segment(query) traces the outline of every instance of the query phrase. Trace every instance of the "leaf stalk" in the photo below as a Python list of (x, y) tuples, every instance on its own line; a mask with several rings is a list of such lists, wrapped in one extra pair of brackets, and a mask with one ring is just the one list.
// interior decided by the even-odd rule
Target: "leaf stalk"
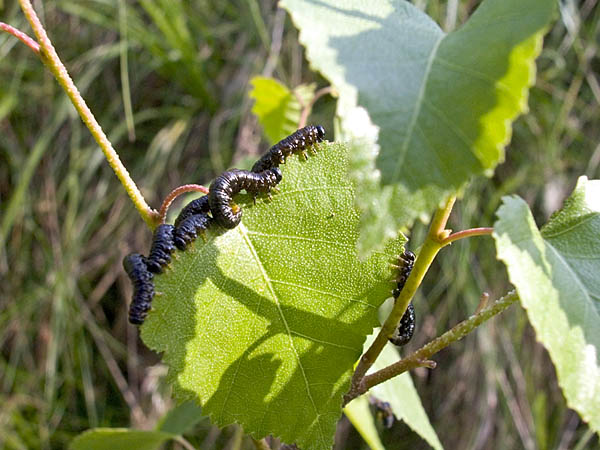
[(208, 195), (209, 189), (201, 185), (193, 184), (186, 184), (188, 185), (183, 185), (176, 188), (169, 193), (163, 202), (159, 211), (159, 223), (163, 223), (166, 221), (166, 217), (168, 209), (174, 200), (180, 195), (187, 192), (201, 192)]
[(148, 205), (137, 186), (120, 160), (119, 156), (82, 97), (59, 57), (31, 4), (30, 0), (19, 0), (20, 5), (36, 36), (39, 46), (39, 56), (43, 63), (48, 67), (68, 96), (85, 124), (102, 150), (109, 164), (124, 187), (139, 213), (150, 228), (154, 229), (159, 223), (159, 214)]
[(455, 241), (469, 237), (478, 236), (490, 235), (493, 233), (494, 229), (490, 227), (482, 227), (478, 228), (475, 228), (464, 230), (451, 234), (442, 241), (443, 245), (448, 245)]
[(0, 21), (0, 30), (4, 31), (12, 35), (23, 42), (26, 45), (35, 53), (39, 56), (40, 52), (40, 47), (38, 43), (32, 38), (25, 33), (15, 28), (10, 25)]

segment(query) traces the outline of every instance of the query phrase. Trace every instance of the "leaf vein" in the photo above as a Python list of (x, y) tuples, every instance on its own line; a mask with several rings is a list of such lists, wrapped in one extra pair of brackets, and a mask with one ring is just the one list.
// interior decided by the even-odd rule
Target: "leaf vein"
[(327, 291), (325, 291), (295, 283), (279, 280), (274, 279), (270, 279), (271, 283), (281, 284), (293, 287), (296, 287), (301, 289), (310, 291), (315, 292), (335, 298), (356, 303), (362, 304), (371, 308), (377, 309), (377, 307), (367, 302), (361, 300), (349, 298)]
[[(304, 338), (313, 342), (320, 343), (326, 345), (327, 345), (338, 348), (346, 349), (352, 351), (353, 353), (357, 350), (351, 347), (322, 340), (297, 332), (293, 330), (290, 330), (291, 334)], [(313, 384), (308, 384), (311, 385), (315, 385)]]
[(276, 238), (294, 240), (305, 241), (309, 242), (322, 243), (330, 245), (335, 246), (354, 249), (354, 246), (335, 241), (329, 241), (331, 240), (313, 238), (300, 236), (296, 236), (283, 234), (278, 234), (264, 233), (255, 231), (247, 230), (247, 233), (250, 235), (266, 237), (271, 238)]
[(293, 353), (303, 377), (308, 397), (312, 405), (315, 414), (319, 432), (319, 437), (325, 448), (326, 445), (326, 441), (321, 424), (319, 411), (313, 398), (308, 380), (297, 350), (294, 345), (291, 330), (283, 312), (278, 298), (262, 263), (252, 243), (248, 234), (248, 229), (241, 223), (237, 228), (248, 247), (254, 258), (266, 284), (272, 296), (289, 338), (290, 347)]
[(413, 111), (406, 135), (399, 153), (394, 173), (398, 175), (412, 139), (412, 137), (421, 109), (422, 104), (424, 99), (427, 82), (429, 77), (434, 60), (440, 45), (445, 35), (440, 35), (436, 42), (434, 44), (431, 52), (429, 56), (423, 78), (415, 104), (415, 108)]
[(570, 226), (554, 233), (550, 234), (543, 233), (543, 227), (542, 230), (542, 235), (546, 240), (551, 239), (556, 237), (567, 233), (575, 229), (584, 224), (590, 220), (597, 218), (600, 214), (598, 213), (593, 213), (586, 217), (584, 217), (574, 223)]
[(506, 84), (498, 80), (496, 80), (484, 73), (476, 70), (474, 70), (468, 67), (455, 64), (442, 58), (437, 58), (436, 62), (450, 70), (454, 71), (461, 74), (475, 78), (488, 83), (493, 86), (501, 88), (502, 90), (510, 96), (518, 103), (521, 101), (512, 91)]

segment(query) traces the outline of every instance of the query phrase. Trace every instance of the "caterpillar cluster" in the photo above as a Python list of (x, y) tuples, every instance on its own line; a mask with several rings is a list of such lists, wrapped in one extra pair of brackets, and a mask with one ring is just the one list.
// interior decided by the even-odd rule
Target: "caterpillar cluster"
[(173, 225), (162, 224), (155, 230), (148, 258), (136, 252), (128, 255), (123, 259), (123, 266), (133, 285), (133, 296), (129, 312), (129, 322), (136, 325), (142, 324), (150, 309), (154, 293), (153, 276), (162, 272), (164, 267), (170, 263), (172, 253), (177, 249), (184, 251), (191, 242), (206, 231), (214, 221), (226, 229), (235, 228), (241, 221), (242, 209), (234, 203), (233, 197), (243, 190), (255, 196), (266, 194), (270, 196), (270, 191), (283, 179), (279, 164), (285, 162), (285, 158), (294, 153), (305, 154), (305, 150), (324, 139), (325, 129), (321, 126), (307, 126), (297, 131), (270, 148), (254, 165), (251, 171), (234, 169), (225, 172), (216, 178), (210, 186), (208, 194), (191, 202), (183, 208)]
[[(408, 343), (411, 339), (414, 333), (415, 327), (415, 310), (412, 301), (408, 306), (398, 326), (393, 335), (389, 339), (392, 343), (398, 346), (402, 346)], [(396, 279), (397, 285), (393, 292), (394, 299), (397, 300), (412, 270), (416, 256), (411, 251), (405, 250), (403, 254), (399, 256), (399, 273)]]

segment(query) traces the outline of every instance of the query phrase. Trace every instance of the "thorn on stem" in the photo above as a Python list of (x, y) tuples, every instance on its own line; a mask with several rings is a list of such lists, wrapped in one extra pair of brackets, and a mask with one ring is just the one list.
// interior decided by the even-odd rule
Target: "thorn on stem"
[(426, 367), (430, 369), (434, 369), (437, 367), (437, 363), (435, 361), (431, 360), (424, 359), (420, 359), (416, 361), (418, 362), (420, 367)]
[(477, 314), (483, 310), (487, 305), (490, 296), (487, 292), (483, 292), (480, 297), (480, 299), (479, 303), (475, 312), (475, 314)]

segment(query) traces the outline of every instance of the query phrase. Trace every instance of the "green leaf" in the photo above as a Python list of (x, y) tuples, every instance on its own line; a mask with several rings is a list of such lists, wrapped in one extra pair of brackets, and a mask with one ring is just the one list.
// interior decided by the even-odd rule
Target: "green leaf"
[(250, 82), (253, 88), (249, 95), (255, 101), (252, 111), (257, 117), (264, 130), (270, 144), (274, 144), (297, 130), (300, 119), (301, 107), (298, 97), (306, 104), (313, 98), (315, 90), (315, 85), (300, 85), (293, 92), (275, 79), (256, 76)]
[(154, 431), (149, 431), (135, 430), (124, 428), (96, 428), (87, 431), (81, 434), (74, 439), (69, 446), (70, 450), (129, 450), (133, 449), (140, 450), (151, 450), (158, 449), (164, 442), (176, 436), (169, 433)]
[[(411, 429), (422, 437), (430, 446), (436, 450), (442, 450), (442, 446), (435, 432), (423, 407), (418, 393), (413, 383), (410, 373), (406, 372), (372, 388), (370, 393), (383, 401), (389, 402), (395, 415), (399, 420), (403, 420)], [(374, 372), (380, 370), (397, 362), (400, 358), (397, 349), (392, 344), (388, 343), (380, 355), (377, 359), (370, 372)], [(367, 344), (374, 339), (374, 335), (367, 340)]]
[(244, 211), (242, 223), (235, 229), (228, 231), (215, 227), (207, 232), (206, 241), (199, 239), (184, 252), (176, 252), (170, 267), (155, 280), (157, 294), (152, 309), (141, 330), (143, 340), (151, 348), (164, 354), (175, 394), (180, 399), (197, 400), (213, 422), (222, 427), (235, 421), (257, 438), (272, 434), (289, 443), (296, 442), (300, 448), (325, 449), (332, 445), (336, 424), (341, 415), (342, 395), (347, 391), (354, 363), (360, 356), (364, 339), (378, 323), (377, 308), (391, 293), (391, 262), (402, 249), (403, 239), (395, 241), (366, 261), (359, 261), (356, 252), (359, 216), (354, 207), (354, 191), (347, 177), (347, 147), (339, 144), (322, 143), (318, 154), (305, 161), (293, 155), (282, 168), (283, 179), (271, 201), (259, 198), (255, 206), (249, 196), (241, 194), (237, 200)]
[(372, 415), (369, 406), (368, 395), (364, 395), (354, 399), (344, 408), (344, 412), (352, 424), (372, 450), (385, 450), (385, 449), (381, 441)]
[[(427, 16), (408, 2), (396, 0), (369, 2), (354, 0), (283, 0), (282, 4), (289, 12), (300, 33), (300, 39), (311, 65), (330, 81), (339, 93), (338, 110), (343, 138), (353, 133), (351, 126), (356, 107), (366, 108), (369, 118), (365, 123), (378, 127), (380, 147), (363, 148), (363, 173), (357, 180), (366, 179), (367, 185), (358, 184), (360, 209), (371, 213), (364, 222), (371, 224), (382, 215), (386, 220), (366, 229), (361, 241), (368, 249), (385, 228), (385, 236), (410, 223), (417, 217), (427, 215), (449, 195), (457, 192), (474, 175), (489, 173), (504, 157), (504, 147), (510, 139), (512, 120), (526, 109), (528, 88), (535, 80), (534, 60), (541, 50), (542, 34), (554, 15), (555, 0), (485, 0), (463, 27), (447, 35)], [(374, 185), (370, 174), (375, 164), (382, 178)], [(368, 208), (375, 199), (384, 209)]]
[(156, 427), (157, 431), (167, 432), (177, 435), (181, 435), (190, 430), (199, 422), (204, 418), (201, 408), (193, 402), (186, 402), (177, 406), (171, 410), (164, 416)]
[(546, 347), (555, 366), (559, 383), (570, 408), (574, 409), (597, 433), (600, 429), (600, 180), (588, 181), (586, 177), (581, 177), (574, 192), (562, 207), (539, 232), (525, 202), (517, 197), (505, 197), (499, 211), (494, 233), (498, 256), (507, 266), (510, 279), (516, 288), (522, 303), (541, 343)]

